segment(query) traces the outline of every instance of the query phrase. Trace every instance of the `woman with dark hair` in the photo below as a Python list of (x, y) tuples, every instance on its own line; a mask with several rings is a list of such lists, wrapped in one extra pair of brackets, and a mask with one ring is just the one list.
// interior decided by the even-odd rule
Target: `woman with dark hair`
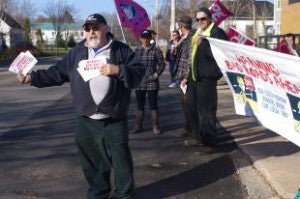
[(165, 63), (162, 51), (157, 47), (151, 44), (150, 42), (152, 38), (151, 32), (148, 30), (144, 30), (140, 36), (141, 45), (135, 51), (137, 56), (145, 68), (146, 72), (143, 78), (141, 83), (139, 85), (135, 90), (136, 95), (137, 107), (136, 122), (134, 128), (131, 132), (132, 134), (137, 133), (143, 131), (143, 125), (144, 113), (145, 109), (146, 97), (148, 98), (149, 106), (151, 113), (151, 121), (152, 125), (153, 133), (157, 135), (162, 133), (159, 126), (158, 100), (159, 82), (159, 77), (163, 72), (165, 67)]
[(295, 49), (295, 35), (292, 33), (287, 33), (275, 49), (275, 51), (296, 56), (299, 56), (296, 50)]
[(177, 47), (181, 38), (179, 31), (175, 30), (173, 31), (172, 32), (172, 38), (169, 42), (167, 47), (166, 56), (166, 61), (170, 62), (169, 63), (169, 69), (171, 80), (171, 84), (167, 87), (171, 88), (175, 88), (177, 86), (177, 82), (175, 81), (173, 77), (174, 77), (175, 67), (177, 55)]

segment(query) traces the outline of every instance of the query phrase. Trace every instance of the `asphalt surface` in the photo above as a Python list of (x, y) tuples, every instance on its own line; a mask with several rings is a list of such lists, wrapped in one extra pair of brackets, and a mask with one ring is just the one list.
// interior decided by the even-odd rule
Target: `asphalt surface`
[[(161, 90), (159, 94), (160, 121), (163, 135), (155, 135), (151, 132), (150, 115), (148, 110), (144, 124), (145, 132), (138, 134), (130, 135), (130, 146), (133, 154), (136, 184), (136, 196), (141, 199), (178, 198), (196, 199), (201, 198), (239, 199), (244, 198), (290, 198), (293, 193), (294, 186), (290, 194), (285, 194), (275, 189), (273, 185), (259, 168), (264, 166), (263, 161), (273, 156), (271, 141), (268, 145), (263, 143), (254, 145), (250, 144), (266, 139), (282, 139), (257, 124), (253, 118), (245, 118), (234, 114), (232, 98), (228, 87), (223, 84), (218, 85), (219, 94), (218, 117), (220, 123), (218, 132), (221, 142), (216, 153), (209, 154), (202, 152), (201, 147), (191, 148), (183, 145), (184, 139), (180, 139), (175, 136), (181, 129), (183, 124), (182, 111), (178, 95), (178, 89), (168, 89), (169, 79), (166, 71), (161, 80)], [(73, 138), (74, 126), (76, 118), (74, 111), (70, 103), (71, 99), (67, 83), (65, 86), (40, 89), (20, 85), (16, 82), (15, 75), (7, 71), (7, 65), (2, 64), (0, 68), (0, 108), (0, 153), (0, 199), (39, 198), (72, 198), (76, 199), (85, 198), (87, 186), (80, 169), (76, 148)], [(132, 101), (129, 110), (129, 127), (132, 128), (135, 116), (135, 100), (133, 94)], [(257, 146), (267, 149), (263, 156), (256, 155), (255, 161), (247, 152), (255, 151)], [(281, 152), (280, 157), (299, 153), (299, 149), (295, 147), (288, 147), (289, 151)], [(45, 64), (52, 63), (51, 59), (38, 62)], [(289, 142), (283, 141), (286, 145), (291, 146)], [(256, 151), (256, 154), (263, 154)]]

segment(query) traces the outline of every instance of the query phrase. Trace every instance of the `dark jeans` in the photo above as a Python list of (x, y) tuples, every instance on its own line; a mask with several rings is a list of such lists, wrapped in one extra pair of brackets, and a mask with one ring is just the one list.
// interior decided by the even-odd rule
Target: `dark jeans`
[(184, 116), (184, 128), (187, 132), (191, 133), (191, 120), (190, 116), (191, 114), (189, 112), (187, 99), (187, 95), (182, 92), (180, 88), (180, 98), (183, 110)]
[(217, 92), (217, 81), (213, 79), (203, 79), (197, 83), (193, 81), (189, 82), (186, 95), (188, 103), (187, 104), (190, 115), (192, 127), (192, 132), (197, 140), (201, 140), (205, 144), (210, 144), (210, 140), (216, 136), (216, 125), (217, 99), (218, 101)]
[(144, 111), (146, 98), (146, 94), (148, 94), (148, 97), (150, 110), (157, 110), (158, 104), (157, 106), (157, 102), (158, 90), (136, 90), (135, 93), (136, 91), (137, 108), (140, 111)]
[(169, 62), (169, 71), (170, 75), (172, 84), (174, 82), (176, 82), (173, 77), (174, 77), (175, 67), (176, 61), (174, 60), (170, 61)]
[(131, 153), (128, 144), (128, 130), (126, 121), (109, 118), (101, 120), (95, 120), (84, 117), (79, 117), (75, 138), (76, 143), (78, 147), (81, 165), (84, 175), (90, 186), (88, 193), (88, 199), (93, 199), (108, 198), (111, 190), (110, 179), (111, 169), (114, 169), (115, 176), (114, 180), (116, 189), (115, 194), (117, 198), (133, 198), (134, 185), (133, 172), (133, 165)]

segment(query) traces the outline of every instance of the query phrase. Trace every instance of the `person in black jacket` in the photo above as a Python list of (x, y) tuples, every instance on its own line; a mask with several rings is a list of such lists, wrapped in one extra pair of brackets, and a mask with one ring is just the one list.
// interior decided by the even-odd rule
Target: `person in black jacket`
[(213, 23), (211, 14), (208, 8), (204, 7), (200, 7), (196, 13), (196, 20), (198, 23), (198, 31), (193, 35), (191, 43), (192, 45), (191, 66), (186, 84), (187, 84), (187, 93), (186, 91), (189, 113), (191, 114), (190, 118), (192, 118), (192, 133), (194, 137), (185, 141), (185, 145), (190, 146), (194, 146), (205, 145), (208, 150), (213, 149), (217, 143), (216, 134), (216, 126), (217, 118), (216, 120), (217, 104), (217, 81), (223, 76), (212, 54), (209, 42), (205, 37), (209, 37), (226, 40), (228, 39), (224, 31), (218, 27)]
[[(85, 40), (81, 42), (65, 55), (61, 61), (48, 69), (34, 71), (25, 76), (18, 72), (17, 79), (23, 84), (29, 83), (33, 86), (40, 87), (59, 86), (66, 82), (70, 82), (71, 92), (76, 112), (79, 115), (75, 135), (75, 140), (78, 147), (81, 164), (85, 177), (90, 186), (88, 192), (88, 198), (108, 198), (111, 191), (110, 180), (111, 168), (114, 168), (115, 180), (115, 194), (117, 198), (133, 198), (134, 190), (133, 167), (132, 157), (128, 144), (127, 110), (129, 105), (131, 90), (139, 85), (145, 73), (145, 68), (135, 55), (129, 46), (114, 39), (112, 34), (108, 32), (108, 27), (105, 18), (99, 14), (91, 14), (86, 20), (83, 26), (85, 33)], [(86, 78), (83, 71), (93, 70), (96, 75), (91, 78)]]

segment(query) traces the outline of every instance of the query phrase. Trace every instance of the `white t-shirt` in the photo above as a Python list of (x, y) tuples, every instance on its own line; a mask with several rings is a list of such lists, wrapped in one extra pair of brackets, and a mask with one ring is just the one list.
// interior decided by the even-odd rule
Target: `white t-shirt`
[[(94, 102), (98, 105), (99, 105), (106, 95), (108, 91), (110, 83), (110, 78), (107, 76), (103, 75), (99, 75), (99, 76), (93, 78), (89, 81), (91, 94), (93, 98)], [(112, 40), (110, 40), (108, 44), (98, 49), (95, 53), (94, 49), (90, 48), (89, 49), (89, 59), (93, 59), (103, 55), (106, 59), (110, 59), (110, 53)], [(109, 116), (105, 114), (101, 113), (96, 113), (88, 116), (89, 118), (98, 120), (101, 119), (108, 118)]]

